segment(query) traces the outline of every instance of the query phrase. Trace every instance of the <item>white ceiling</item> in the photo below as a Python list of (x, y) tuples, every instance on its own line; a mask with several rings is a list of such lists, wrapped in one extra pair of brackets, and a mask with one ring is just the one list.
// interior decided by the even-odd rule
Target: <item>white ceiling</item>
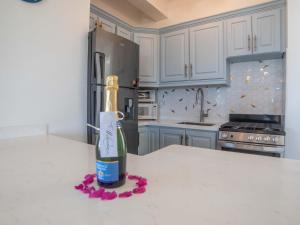
[(131, 5), (139, 10), (154, 21), (159, 21), (167, 18), (166, 16), (161, 9), (160, 5), (155, 4), (152, 0), (127, 0)]
[(255, 5), (273, 1), (278, 1), (276, 0), (91, 0), (92, 3), (117, 17), (134, 26), (153, 28), (158, 28), (192, 20), (214, 15), (225, 12), (239, 9)]

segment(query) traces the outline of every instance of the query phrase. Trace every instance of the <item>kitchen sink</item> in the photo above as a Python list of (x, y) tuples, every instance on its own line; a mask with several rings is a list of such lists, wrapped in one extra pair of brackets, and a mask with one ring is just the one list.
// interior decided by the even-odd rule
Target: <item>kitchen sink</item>
[(205, 126), (213, 126), (216, 124), (210, 123), (203, 123), (199, 122), (201, 123), (193, 122), (179, 122), (178, 124), (192, 125)]

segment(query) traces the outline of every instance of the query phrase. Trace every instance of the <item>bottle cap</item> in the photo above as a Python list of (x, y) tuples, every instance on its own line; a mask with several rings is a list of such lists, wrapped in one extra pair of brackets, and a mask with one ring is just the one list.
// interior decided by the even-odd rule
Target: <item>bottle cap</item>
[(118, 76), (114, 75), (110, 75), (106, 77), (106, 86), (109, 87), (114, 88), (118, 88)]

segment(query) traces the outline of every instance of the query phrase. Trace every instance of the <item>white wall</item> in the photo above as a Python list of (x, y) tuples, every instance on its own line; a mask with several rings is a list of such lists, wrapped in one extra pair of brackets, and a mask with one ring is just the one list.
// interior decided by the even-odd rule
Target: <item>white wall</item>
[(288, 12), (288, 39), (287, 60), (286, 97), (286, 130), (287, 134), (286, 138), (287, 146), (287, 157), (292, 158), (300, 159), (300, 66), (299, 62), (300, 46), (300, 37), (299, 24), (300, 18), (299, 14), (300, 8), (300, 0), (288, 0), (287, 8)]
[(37, 4), (31, 4), (18, 0), (1, 0), (0, 7), (0, 126), (6, 126), (48, 123), (50, 133), (80, 140), (85, 140), (86, 102), (87, 35), (89, 26), (89, 14), (90, 0), (44, 0)]

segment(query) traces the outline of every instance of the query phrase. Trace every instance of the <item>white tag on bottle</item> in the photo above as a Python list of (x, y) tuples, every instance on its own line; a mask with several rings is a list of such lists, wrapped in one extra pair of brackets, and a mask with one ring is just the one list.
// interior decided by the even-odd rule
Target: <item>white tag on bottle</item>
[(100, 112), (100, 138), (99, 145), (100, 153), (101, 157), (105, 158), (110, 157), (118, 157), (117, 140), (117, 128), (116, 113), (114, 112)]

